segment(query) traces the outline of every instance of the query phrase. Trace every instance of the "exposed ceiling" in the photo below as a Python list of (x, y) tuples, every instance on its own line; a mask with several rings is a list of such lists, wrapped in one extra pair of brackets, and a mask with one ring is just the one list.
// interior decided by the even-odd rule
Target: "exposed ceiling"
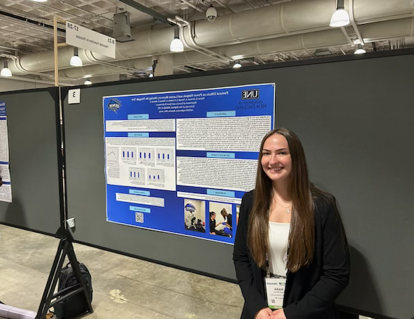
[[(62, 84), (81, 84), (87, 76), (94, 82), (113, 80), (121, 75), (123, 79), (149, 76), (154, 59), (169, 61), (174, 73), (187, 73), (229, 68), (232, 61), (240, 60), (244, 66), (339, 55), (353, 54), (357, 43), (362, 43), (366, 52), (399, 49), (413, 46), (414, 19), (413, 10), (414, 1), (402, 0), (345, 0), (345, 7), (350, 14), (351, 25), (340, 28), (329, 28), (329, 20), (336, 7), (336, 0), (134, 0), (142, 5), (167, 17), (181, 25), (180, 35), (185, 44), (185, 53), (171, 54), (168, 49), (174, 33), (172, 25), (154, 22), (153, 17), (116, 0), (50, 0), (40, 3), (29, 0), (0, 0), (0, 59), (7, 59), (14, 76), (53, 82), (53, 17), (56, 16), (112, 37), (114, 13), (129, 12), (133, 42), (118, 43), (116, 60), (81, 50), (79, 54), (83, 61), (83, 67), (75, 68), (68, 64), (73, 51), (71, 47), (59, 48), (59, 77)], [(218, 10), (218, 18), (213, 22), (208, 22), (204, 16), (211, 3)], [(58, 42), (65, 43), (65, 24), (59, 24)]]

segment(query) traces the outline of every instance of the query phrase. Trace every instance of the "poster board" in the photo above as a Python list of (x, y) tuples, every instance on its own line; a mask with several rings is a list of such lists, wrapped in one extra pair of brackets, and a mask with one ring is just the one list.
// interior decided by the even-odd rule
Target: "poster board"
[(236, 280), (232, 258), (232, 245), (106, 222), (106, 194), (103, 132), (102, 97), (108, 96), (140, 94), (203, 89), (260, 83), (276, 83), (277, 90), (275, 115), (276, 127), (284, 126), (290, 128), (300, 137), (306, 153), (311, 181), (336, 196), (351, 249), (352, 272), (350, 284), (337, 301), (340, 306), (354, 312), (377, 318), (413, 318), (411, 299), (414, 288), (413, 210), (414, 204), (414, 181), (412, 137), (412, 119), (414, 115), (412, 81), (414, 51), (406, 55), (380, 54), (373, 56), (295, 62), (245, 70), (156, 78), (134, 82), (109, 83), (82, 89), (82, 102), (78, 105), (65, 106), (69, 216), (77, 219), (76, 239), (82, 242), (165, 264), (230, 280)]
[(12, 198), (12, 202), (0, 202), (0, 222), (9, 225), (50, 234), (54, 234), (61, 224), (61, 189), (59, 180), (61, 173), (58, 161), (58, 155), (61, 155), (58, 139), (58, 112), (57, 106), (58, 88), (50, 88), (48, 89), (38, 89), (0, 93), (0, 101), (5, 102), (7, 118), (7, 128), (9, 147), (9, 163)]

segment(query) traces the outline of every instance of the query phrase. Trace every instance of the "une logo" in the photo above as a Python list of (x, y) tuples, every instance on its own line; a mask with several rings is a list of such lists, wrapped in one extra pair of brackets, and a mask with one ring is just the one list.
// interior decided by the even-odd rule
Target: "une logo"
[(253, 90), (246, 90), (242, 91), (242, 98), (243, 100), (250, 99), (258, 99), (259, 97), (259, 90), (257, 89)]

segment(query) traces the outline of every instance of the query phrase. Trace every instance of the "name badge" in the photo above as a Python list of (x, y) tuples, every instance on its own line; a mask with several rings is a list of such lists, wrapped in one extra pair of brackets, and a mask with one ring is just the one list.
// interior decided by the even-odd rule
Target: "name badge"
[(286, 282), (286, 278), (265, 278), (268, 305), (270, 309), (279, 309), (283, 307), (283, 302)]

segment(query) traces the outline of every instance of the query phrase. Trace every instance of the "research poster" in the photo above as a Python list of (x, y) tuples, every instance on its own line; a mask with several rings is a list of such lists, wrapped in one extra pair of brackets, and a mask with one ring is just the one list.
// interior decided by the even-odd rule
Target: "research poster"
[(262, 137), (273, 128), (275, 103), (275, 83), (254, 85), (144, 94), (103, 97), (104, 140), (105, 144), (106, 207), (107, 221), (138, 227), (232, 244), (236, 232), (240, 203), (244, 193), (254, 188), (257, 166), (258, 153)]
[(11, 181), (10, 177), (9, 164), (9, 153), (8, 132), (7, 121), (6, 104), (4, 101), (0, 101), (0, 177), (2, 178), (3, 184), (0, 188), (0, 201), (9, 202), (13, 201), (12, 200)]

